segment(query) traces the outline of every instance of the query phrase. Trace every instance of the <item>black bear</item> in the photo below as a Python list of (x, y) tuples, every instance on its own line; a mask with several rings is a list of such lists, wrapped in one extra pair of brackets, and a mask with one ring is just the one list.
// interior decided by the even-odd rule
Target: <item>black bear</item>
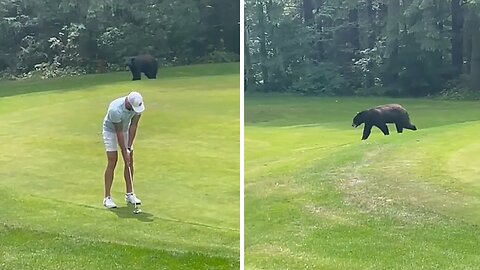
[(158, 67), (158, 63), (156, 59), (151, 55), (145, 54), (146, 55), (141, 55), (133, 57), (127, 57), (126, 59), (125, 66), (128, 66), (132, 74), (132, 80), (141, 80), (141, 73), (143, 72), (147, 78), (152, 79), (156, 79)]
[(363, 123), (365, 123), (363, 133), (362, 140), (366, 140), (369, 136), (371, 132), (371, 128), (374, 126), (378, 127), (383, 133), (385, 135), (389, 135), (389, 131), (386, 123), (395, 123), (396, 127), (398, 133), (402, 133), (404, 128), (412, 130), (417, 130), (416, 126), (411, 123), (410, 120), (409, 115), (405, 108), (398, 104), (386, 104), (362, 111), (358, 113), (353, 119), (353, 123), (352, 126), (356, 128)]

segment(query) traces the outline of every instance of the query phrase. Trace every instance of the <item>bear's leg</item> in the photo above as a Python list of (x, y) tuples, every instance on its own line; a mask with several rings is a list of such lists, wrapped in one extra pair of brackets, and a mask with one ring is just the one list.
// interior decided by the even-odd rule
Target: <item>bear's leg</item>
[(414, 131), (417, 130), (416, 126), (412, 124), (408, 115), (407, 113), (407, 118), (405, 119), (403, 127), (407, 129), (414, 130)]
[(152, 65), (149, 69), (148, 72), (145, 73), (148, 78), (151, 79), (156, 79), (157, 71), (158, 67), (156, 65)]
[(398, 133), (402, 133), (403, 131), (403, 125), (399, 124), (400, 123), (395, 123), (396, 128), (397, 132)]
[(152, 75), (152, 79), (156, 79), (158, 70), (158, 66), (159, 65), (155, 64), (152, 70), (152, 74), (150, 75)]
[(382, 124), (375, 125), (383, 132), (384, 135), (389, 135), (389, 130), (387, 125), (385, 124), (387, 123), (384, 123)]
[(417, 130), (416, 126), (411, 124), (407, 124), (409, 125), (405, 126), (406, 129), (415, 130), (413, 131)]
[(369, 136), (371, 132), (372, 125), (368, 124), (369, 125), (365, 124), (363, 132), (362, 140), (366, 140)]
[(134, 69), (130, 72), (132, 72), (132, 81), (139, 80), (141, 80), (141, 73), (138, 71)]
[(147, 74), (149, 75), (146, 74), (147, 78), (150, 79), (156, 79), (156, 75), (151, 73)]
[(152, 79), (153, 78), (152, 75), (151, 71), (146, 71), (144, 72), (145, 76), (149, 79)]

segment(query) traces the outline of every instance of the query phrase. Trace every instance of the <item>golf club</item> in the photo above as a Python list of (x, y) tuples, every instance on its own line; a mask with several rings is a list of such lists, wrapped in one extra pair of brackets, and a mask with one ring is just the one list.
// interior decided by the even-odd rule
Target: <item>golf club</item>
[[(131, 168), (131, 164), (129, 164), (128, 167), (128, 169), (130, 177), (130, 181), (132, 189), (132, 194), (136, 194), (134, 193), (133, 176)], [(142, 212), (142, 210), (137, 206), (136, 199), (134, 202), (134, 208), (133, 212), (134, 214), (138, 214)]]

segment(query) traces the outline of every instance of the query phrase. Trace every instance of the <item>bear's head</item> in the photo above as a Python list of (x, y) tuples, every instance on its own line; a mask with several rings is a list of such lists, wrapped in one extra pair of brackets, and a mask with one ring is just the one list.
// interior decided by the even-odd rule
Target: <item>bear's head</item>
[(365, 122), (364, 115), (365, 117), (365, 111), (361, 111), (360, 113), (359, 111), (353, 119), (352, 127), (353, 126), (355, 128), (359, 126), (360, 125)]
[(132, 68), (132, 66), (135, 60), (135, 57), (124, 57), (124, 65), (126, 69), (128, 68)]

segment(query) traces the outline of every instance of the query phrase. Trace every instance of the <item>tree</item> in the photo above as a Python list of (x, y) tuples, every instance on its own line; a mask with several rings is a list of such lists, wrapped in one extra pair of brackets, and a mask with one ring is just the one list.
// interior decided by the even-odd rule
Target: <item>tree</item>
[[(446, 88), (461, 83), (462, 64), (477, 73), (477, 45), (478, 29), (477, 20), (472, 15), (466, 16), (466, 9), (479, 15), (478, 0), (375, 0), (350, 1), (341, 0), (246, 0), (249, 33), (246, 40), (249, 51), (246, 70), (256, 80), (249, 80), (249, 84), (259, 83), (260, 90), (286, 91), (299, 92), (303, 94), (339, 94), (415, 96), (436, 95)], [(270, 13), (270, 6), (276, 7), (273, 17)]]
[(461, 0), (451, 0), (452, 25), (451, 52), (452, 64), (454, 68), (454, 75), (458, 76), (461, 74), (463, 65), (463, 25), (464, 23), (463, 10), (461, 6)]
[[(174, 0), (170, 1), (150, 0), (140, 1), (118, 0), (87, 0), (83, 1), (63, 0), (2, 0), (0, 4), (0, 76), (22, 76), (38, 69), (55, 68), (66, 71), (75, 69), (94, 73), (96, 64), (103, 61), (108, 63), (109, 68), (113, 70), (122, 67), (124, 57), (144, 53), (149, 53), (160, 59), (161, 65), (172, 65), (222, 61), (238, 61), (240, 47), (239, 2), (232, 4), (217, 0)], [(67, 47), (70, 53), (62, 52)]]

